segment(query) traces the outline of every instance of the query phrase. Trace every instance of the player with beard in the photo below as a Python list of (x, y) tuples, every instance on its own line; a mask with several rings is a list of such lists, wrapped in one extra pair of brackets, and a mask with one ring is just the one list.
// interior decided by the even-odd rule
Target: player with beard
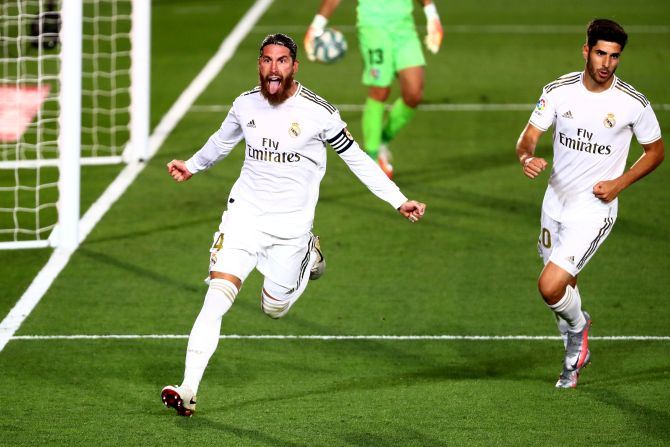
[[(277, 69), (278, 66), (273, 67), (271, 58), (267, 56), (264, 60), (262, 53), (259, 62), (259, 83), (262, 95), (272, 106), (276, 106), (282, 103), (295, 93), (298, 84), (294, 82), (294, 73), (297, 68), (297, 60), (295, 60), (295, 69), (285, 70)], [(281, 66), (286, 68), (291, 61), (287, 56), (286, 59), (281, 61)], [(291, 54), (289, 50), (289, 57), (296, 57)]]
[[(516, 152), (525, 175), (533, 180), (548, 167), (548, 161), (534, 154), (540, 136), (553, 125), (553, 166), (542, 206), (541, 227), (538, 247), (545, 264), (538, 281), (539, 292), (556, 317), (565, 345), (564, 366), (555, 386), (561, 388), (576, 388), (580, 370), (589, 364), (588, 332), (591, 322), (590, 314), (582, 310), (580, 293), (577, 284), (577, 276), (609, 234), (617, 216), (619, 194), (626, 188), (658, 167), (664, 158), (664, 148), (659, 124), (648, 99), (615, 75), (628, 36), (620, 25), (608, 19), (596, 19), (587, 28), (587, 39), (582, 51), (586, 63), (584, 71), (568, 74), (545, 86), (528, 123), (517, 143)], [(624, 172), (631, 141), (633, 134), (645, 151), (631, 168)]]
[(366, 155), (354, 140), (334, 107), (295, 80), (293, 76), (298, 69), (297, 44), (283, 33), (266, 36), (261, 45), (258, 66), (260, 86), (237, 97), (218, 131), (188, 161), (174, 160), (167, 164), (169, 174), (178, 182), (183, 182), (226, 157), (237, 144), (244, 138), (245, 159), (239, 177), (231, 189), (218, 231), (214, 235), (210, 250), (209, 285), (202, 309), (195, 322), (189, 337), (182, 385), (163, 387), (161, 397), (166, 406), (177, 410), (178, 415), (191, 416), (195, 410), (196, 394), (206, 367), (218, 344), (222, 318), (232, 305), (245, 279), (255, 267), (264, 277), (261, 298), (261, 310), (273, 319), (284, 317), (305, 290), (309, 279), (317, 279), (324, 272), (325, 264), (318, 237), (311, 233), (321, 180), (326, 172), (327, 142), (359, 179), (377, 196), (388, 203), (412, 223), (423, 218), (425, 204), (407, 199), (371, 158)]

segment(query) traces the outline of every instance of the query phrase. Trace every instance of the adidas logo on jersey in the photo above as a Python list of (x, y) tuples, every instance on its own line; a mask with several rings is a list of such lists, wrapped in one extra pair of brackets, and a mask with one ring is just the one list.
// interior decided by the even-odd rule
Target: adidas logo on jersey
[(253, 119), (247, 123), (246, 127), (252, 128), (256, 128), (256, 126), (254, 121)]
[(569, 110), (563, 114), (562, 115), (563, 118), (573, 119), (573, 116), (570, 110)]

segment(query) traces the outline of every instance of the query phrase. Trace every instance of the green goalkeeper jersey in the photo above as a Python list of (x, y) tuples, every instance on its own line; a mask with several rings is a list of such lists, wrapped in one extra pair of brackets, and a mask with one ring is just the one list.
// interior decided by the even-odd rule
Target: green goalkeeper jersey
[(365, 26), (382, 27), (394, 27), (400, 25), (414, 26), (412, 13), (414, 4), (414, 0), (359, 0), (357, 8), (357, 18), (359, 27)]

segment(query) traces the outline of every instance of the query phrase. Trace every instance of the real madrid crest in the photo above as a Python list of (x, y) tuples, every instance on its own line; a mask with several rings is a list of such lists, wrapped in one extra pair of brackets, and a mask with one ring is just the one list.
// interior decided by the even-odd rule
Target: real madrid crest
[(603, 123), (606, 128), (613, 128), (616, 124), (615, 118), (613, 113), (608, 113), (606, 117), (603, 122)]
[(291, 137), (295, 138), (299, 136), (301, 131), (300, 128), (299, 124), (294, 122), (290, 127), (288, 132)]

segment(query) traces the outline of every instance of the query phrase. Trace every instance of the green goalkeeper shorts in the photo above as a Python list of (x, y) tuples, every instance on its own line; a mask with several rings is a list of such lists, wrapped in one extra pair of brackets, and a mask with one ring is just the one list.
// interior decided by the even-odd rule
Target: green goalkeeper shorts
[(366, 86), (387, 87), (391, 85), (398, 72), (406, 68), (426, 65), (419, 37), (413, 25), (409, 26), (382, 28), (365, 26), (358, 29), (361, 54), (364, 60), (364, 69), (361, 82)]

